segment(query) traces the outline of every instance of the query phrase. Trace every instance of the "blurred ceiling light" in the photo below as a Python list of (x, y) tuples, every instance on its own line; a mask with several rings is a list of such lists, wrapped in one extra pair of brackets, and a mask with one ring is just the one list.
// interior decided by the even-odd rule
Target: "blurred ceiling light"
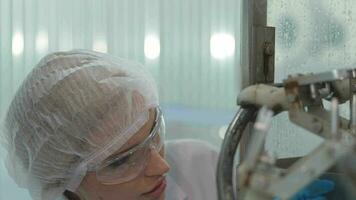
[(14, 56), (18, 56), (22, 54), (24, 49), (24, 38), (22, 32), (15, 32), (12, 39), (12, 53)]
[(93, 44), (93, 50), (96, 51), (104, 53), (107, 53), (107, 44), (105, 40), (99, 39), (101, 40), (95, 40)]
[(147, 35), (144, 42), (144, 50), (145, 56), (149, 59), (153, 59), (151, 60), (158, 58), (160, 55), (160, 42), (158, 37), (154, 35)]
[(216, 59), (225, 59), (225, 58), (233, 56), (235, 52), (235, 39), (233, 35), (225, 33), (215, 33), (217, 34), (213, 34), (210, 40), (210, 52), (212, 57)]
[(39, 31), (41, 32), (38, 32), (36, 39), (36, 48), (39, 53), (42, 53), (48, 50), (48, 36), (47, 32), (43, 31)]

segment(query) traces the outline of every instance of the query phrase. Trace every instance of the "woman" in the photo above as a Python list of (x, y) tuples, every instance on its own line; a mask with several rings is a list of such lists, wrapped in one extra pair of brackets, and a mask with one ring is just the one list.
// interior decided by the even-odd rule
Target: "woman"
[[(28, 76), (16, 94), (8, 111), (5, 123), (8, 154), (6, 164), (9, 173), (19, 186), (27, 188), (34, 200), (51, 200), (59, 198), (73, 200), (96, 200), (165, 199), (183, 199), (187, 197), (195, 199), (216, 199), (215, 181), (214, 177), (217, 154), (206, 145), (198, 142), (174, 142), (167, 145), (169, 159), (173, 169), (167, 177), (170, 167), (165, 159), (164, 136), (164, 121), (159, 107), (157, 91), (154, 80), (146, 70), (139, 64), (125, 60), (111, 57), (105, 54), (88, 51), (55, 52), (43, 58)], [(198, 158), (199, 162), (191, 162)], [(197, 171), (200, 167), (206, 169)]]

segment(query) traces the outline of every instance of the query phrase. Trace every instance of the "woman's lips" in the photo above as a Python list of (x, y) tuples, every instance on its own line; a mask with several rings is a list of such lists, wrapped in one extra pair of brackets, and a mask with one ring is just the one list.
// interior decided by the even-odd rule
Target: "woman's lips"
[(162, 180), (158, 182), (156, 186), (150, 191), (143, 194), (142, 195), (151, 199), (157, 199), (161, 196), (164, 191), (166, 187), (166, 180), (164, 177)]

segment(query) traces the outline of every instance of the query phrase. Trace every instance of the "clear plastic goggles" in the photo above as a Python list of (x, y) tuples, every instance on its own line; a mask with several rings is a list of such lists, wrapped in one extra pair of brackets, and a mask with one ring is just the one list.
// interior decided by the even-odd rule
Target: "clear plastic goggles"
[(161, 110), (157, 106), (156, 111), (156, 115), (154, 124), (148, 137), (141, 143), (132, 149), (126, 152), (120, 154), (109, 160), (106, 160), (102, 163), (95, 169), (97, 178), (101, 183), (106, 184), (118, 184), (126, 182), (131, 180), (137, 177), (145, 168), (150, 158), (150, 151), (153, 150), (159, 152), (163, 146), (165, 134), (165, 125), (163, 117)]

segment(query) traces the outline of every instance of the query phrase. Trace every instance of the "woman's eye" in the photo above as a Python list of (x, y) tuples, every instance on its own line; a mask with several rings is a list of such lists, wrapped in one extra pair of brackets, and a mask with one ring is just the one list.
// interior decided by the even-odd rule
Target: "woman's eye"
[(114, 168), (116, 168), (124, 164), (129, 160), (130, 156), (131, 155), (128, 155), (115, 161), (109, 165), (109, 167)]

